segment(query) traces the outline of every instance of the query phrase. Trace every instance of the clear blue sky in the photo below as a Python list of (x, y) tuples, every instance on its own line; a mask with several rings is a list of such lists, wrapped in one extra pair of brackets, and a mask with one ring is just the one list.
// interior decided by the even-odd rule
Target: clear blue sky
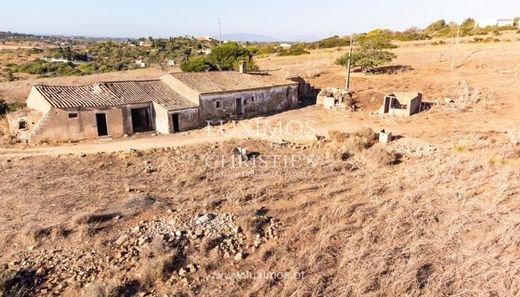
[(511, 18), (520, 15), (520, 0), (430, 0), (426, 1), (402, 0), (267, 0), (256, 1), (246, 0), (179, 0), (93, 0), (87, 1), (65, 0), (0, 0), (0, 31), (10, 31), (26, 33), (78, 35), (116, 37), (128, 37), (151, 36), (162, 37), (184, 35), (203, 35), (214, 36), (218, 35), (218, 17), (222, 19), (223, 34), (247, 33), (265, 35), (281, 40), (292, 40), (302, 37), (322, 37), (334, 34), (344, 35), (353, 32), (363, 32), (376, 28), (405, 29), (412, 26), (423, 27), (436, 20), (442, 18), (459, 22), (467, 17), (482, 19)]

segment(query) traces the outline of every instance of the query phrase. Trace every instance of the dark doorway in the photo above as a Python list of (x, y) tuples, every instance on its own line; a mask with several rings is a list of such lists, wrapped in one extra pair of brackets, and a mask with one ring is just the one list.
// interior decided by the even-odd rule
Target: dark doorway
[(384, 108), (383, 113), (388, 113), (390, 109), (391, 103), (391, 97), (388, 96), (384, 98)]
[(180, 131), (179, 114), (172, 114), (172, 118), (173, 130), (174, 133), (180, 132)]
[(108, 134), (107, 122), (106, 118), (106, 114), (102, 113), (98, 113), (97, 115), (96, 113), (96, 121), (98, 133), (98, 136), (107, 136)]
[(149, 109), (147, 108), (138, 108), (134, 109), (131, 109), (131, 113), (132, 121), (133, 132), (145, 132), (153, 130), (153, 129), (150, 122), (149, 115)]
[(241, 116), (242, 114), (242, 99), (240, 98), (236, 98), (236, 114), (237, 116)]

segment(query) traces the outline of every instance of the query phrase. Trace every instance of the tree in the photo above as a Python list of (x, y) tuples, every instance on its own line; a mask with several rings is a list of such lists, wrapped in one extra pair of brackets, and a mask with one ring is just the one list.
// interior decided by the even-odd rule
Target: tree
[(214, 48), (211, 53), (207, 57), (207, 62), (212, 65), (216, 69), (221, 71), (232, 70), (237, 70), (239, 62), (243, 60), (247, 63), (248, 70), (254, 70), (255, 67), (252, 59), (253, 53), (246, 48), (242, 47), (237, 43), (233, 42), (229, 42)]
[(461, 33), (463, 36), (467, 35), (471, 35), (474, 30), (477, 26), (477, 24), (475, 20), (471, 18), (467, 18), (469, 19), (464, 20), (460, 26)]
[(520, 17), (516, 17), (515, 19), (514, 17), (514, 26), (518, 27), (519, 25), (520, 27)]
[[(395, 58), (395, 54), (389, 51), (383, 50), (385, 44), (378, 41), (374, 41), (370, 39), (361, 39), (359, 42), (359, 48), (354, 51), (352, 55), (352, 67), (360, 67), (363, 72), (367, 72), (376, 68), (384, 65), (391, 62)], [(345, 66), (348, 62), (349, 54), (347, 53), (336, 60), (336, 64)]]
[(205, 57), (201, 56), (195, 56), (181, 63), (181, 70), (184, 72), (201, 72), (208, 71), (212, 70), (212, 66), (208, 63), (206, 61)]
[(439, 31), (448, 26), (447, 25), (446, 20), (442, 19), (435, 22), (434, 22), (427, 27), (426, 27), (424, 31), (430, 32), (434, 32)]
[(229, 42), (217, 47), (213, 48), (211, 53), (206, 56), (196, 56), (190, 58), (181, 64), (181, 69), (185, 72), (191, 72), (214, 71), (216, 70), (221, 71), (238, 70), (240, 61), (244, 61), (247, 62), (247, 70), (257, 70), (257, 66), (254, 64), (253, 57), (254, 51), (247, 48), (242, 47), (237, 43)]

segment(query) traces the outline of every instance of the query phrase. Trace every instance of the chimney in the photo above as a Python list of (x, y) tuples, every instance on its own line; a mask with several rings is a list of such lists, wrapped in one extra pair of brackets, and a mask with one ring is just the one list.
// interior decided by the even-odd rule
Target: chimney
[(247, 66), (246, 62), (242, 60), (242, 61), (239, 62), (239, 72), (243, 74), (247, 73)]

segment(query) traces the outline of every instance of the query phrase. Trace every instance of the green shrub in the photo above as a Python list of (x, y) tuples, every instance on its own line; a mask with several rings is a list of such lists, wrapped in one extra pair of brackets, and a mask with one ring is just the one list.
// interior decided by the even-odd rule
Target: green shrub
[(441, 40), (440, 41), (436, 41), (431, 43), (431, 45), (435, 46), (438, 45), (445, 45), (446, 43), (445, 41)]
[(17, 102), (15, 103), (8, 103), (1, 99), (0, 100), (0, 116), (2, 116), (8, 113), (14, 112), (20, 109), (22, 109), (26, 107), (26, 104)]
[(314, 42), (307, 44), (307, 48), (310, 49), (320, 49), (331, 48), (348, 46), (350, 43), (350, 39), (347, 37), (340, 37), (336, 35), (316, 42)]

